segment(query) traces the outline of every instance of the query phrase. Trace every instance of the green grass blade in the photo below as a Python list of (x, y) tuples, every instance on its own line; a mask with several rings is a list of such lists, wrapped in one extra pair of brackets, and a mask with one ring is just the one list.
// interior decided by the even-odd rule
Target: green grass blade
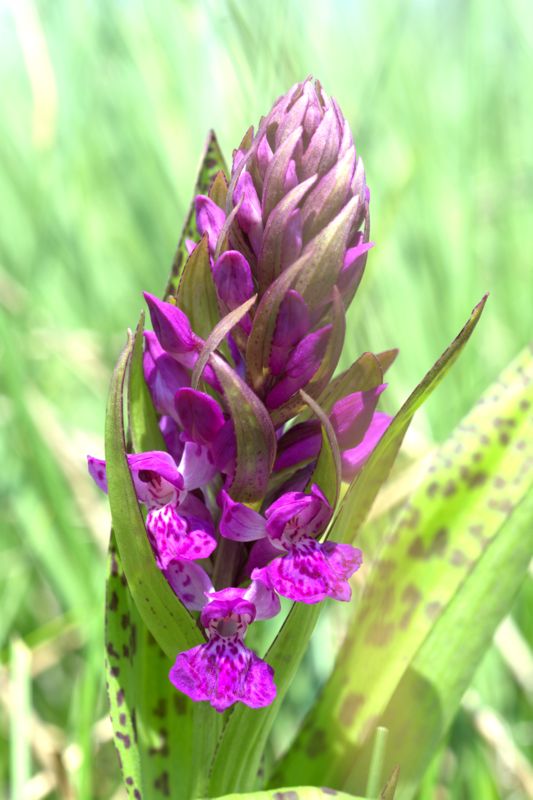
[[(502, 596), (502, 606), (485, 621), (483, 615), (468, 617), (462, 602), (464, 647), (467, 654), (470, 637), (490, 637), (497, 616), (505, 614), (527, 564), (522, 547), (532, 548), (519, 523), (509, 523), (510, 514), (524, 501), (533, 484), (531, 419), (533, 363), (529, 349), (506, 370), (497, 384), (490, 389), (439, 452), (433, 468), (406, 505), (371, 570), (347, 640), (342, 649), (333, 674), (291, 751), (282, 763), (274, 779), (278, 784), (305, 779), (329, 782), (341, 787), (352, 772), (349, 788), (356, 791), (364, 782), (367, 750), (362, 750), (419, 652), (431, 640), (436, 620), (453, 608), (461, 592), (497, 592), (492, 571), (486, 567), (496, 551), (506, 555), (509, 571), (509, 595)], [(461, 670), (458, 685), (474, 669), (481, 652), (481, 644), (462, 667), (452, 665), (464, 657), (443, 647), (441, 669)], [(383, 723), (393, 731), (393, 719)], [(391, 745), (389, 757), (398, 762)], [(508, 580), (503, 570), (499, 582)]]
[(12, 707), (10, 718), (10, 789), (12, 798), (23, 798), (26, 793), (26, 787), (31, 775), (30, 727), (31, 701), (31, 654), (25, 644), (19, 639), (14, 639), (11, 644), (10, 651), (10, 683), (11, 687), (10, 700)]

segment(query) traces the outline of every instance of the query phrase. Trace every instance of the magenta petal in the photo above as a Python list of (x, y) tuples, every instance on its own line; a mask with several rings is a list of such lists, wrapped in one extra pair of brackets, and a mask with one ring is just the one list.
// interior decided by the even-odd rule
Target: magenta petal
[(87, 456), (88, 471), (98, 487), (107, 494), (108, 491), (106, 469), (106, 462), (103, 460), (95, 458), (91, 456)]
[(262, 178), (263, 178), (273, 156), (273, 152), (266, 135), (264, 135), (259, 142), (256, 155), (260, 173)]
[(185, 442), (182, 457), (179, 465), (179, 469), (183, 476), (184, 488), (188, 491), (203, 487), (207, 484), (215, 477), (217, 470), (212, 453), (207, 446), (193, 442)]
[(313, 485), (311, 493), (307, 494), (302, 492), (288, 492), (282, 495), (266, 509), (265, 515), (267, 519), (267, 533), (270, 538), (281, 540), (282, 544), (291, 543), (303, 535), (314, 536), (324, 530), (332, 514), (332, 508), (318, 486)]
[(182, 388), (175, 394), (175, 411), (178, 420), (187, 438), (199, 444), (211, 444), (213, 440), (225, 423), (224, 415), (220, 406), (216, 401), (206, 393), (189, 388)]
[(189, 239), (185, 239), (185, 247), (189, 256), (190, 256), (197, 246), (197, 243), (193, 240)]
[(174, 397), (176, 392), (183, 387), (190, 385), (190, 378), (186, 369), (162, 349), (154, 333), (148, 330), (145, 334), (146, 349), (143, 358), (143, 366), (145, 379), (150, 391), (154, 405), (158, 413), (175, 417)]
[(183, 478), (171, 455), (163, 451), (149, 451), (143, 453), (128, 455), (128, 462), (137, 496), (140, 502), (145, 503), (148, 507), (164, 505), (169, 502), (178, 500), (184, 487)]
[(274, 590), (262, 580), (252, 580), (244, 595), (245, 599), (251, 601), (256, 609), (256, 613), (255, 620), (262, 620), (269, 619), (277, 615), (281, 611), (281, 606), (279, 598)]
[[(252, 579), (267, 580), (276, 592), (294, 601), (312, 604), (322, 601), (327, 597), (345, 601), (350, 599), (351, 595), (348, 579), (361, 563), (360, 551), (353, 553), (351, 557), (343, 550), (337, 553), (337, 546), (330, 542), (326, 548), (311, 537), (304, 537), (289, 550), (286, 556), (274, 559), (266, 568), (252, 572)], [(350, 548), (350, 545), (343, 545), (342, 548)], [(356, 552), (356, 547), (350, 549)]]
[[(255, 618), (256, 610), (252, 603), (244, 597), (246, 590), (242, 588), (229, 587), (208, 594), (208, 602), (202, 611), (201, 620), (202, 625), (212, 633), (214, 631), (223, 635), (232, 635), (237, 632), (241, 637), (245, 634), (247, 627)], [(230, 618), (231, 634), (224, 634), (225, 622)]]
[[(184, 487), (183, 479), (172, 457), (164, 451), (151, 451), (143, 453), (127, 455), (128, 463), (138, 499), (149, 506), (154, 505), (161, 505), (177, 498)], [(88, 468), (91, 476), (102, 490), (107, 492), (106, 462), (88, 455)]]
[(213, 276), (219, 298), (228, 310), (233, 310), (250, 298), (254, 293), (254, 287), (251, 270), (247, 260), (241, 253), (235, 250), (227, 250), (216, 261), (213, 270)]
[(285, 175), (283, 184), (284, 188), (284, 192), (287, 193), (298, 184), (298, 178), (296, 168), (296, 164), (293, 158), (289, 162)]
[(228, 475), (233, 475), (235, 470), (236, 444), (234, 425), (232, 420), (228, 419), (215, 438), (214, 438), (211, 450), (217, 469), (221, 472)]
[(221, 712), (238, 701), (255, 708), (266, 706), (274, 700), (276, 693), (272, 668), (260, 659), (236, 637), (225, 638), (214, 635), (210, 641), (178, 655), (175, 663), (170, 671), (169, 678), (175, 687), (196, 701), (209, 701), (213, 708)]
[(296, 291), (291, 289), (286, 294), (280, 306), (273, 336), (273, 342), (277, 345), (295, 345), (308, 333), (310, 324), (310, 317), (306, 302), (300, 294)]
[(197, 225), (198, 231), (202, 237), (206, 232), (208, 236), (208, 243), (211, 254), (214, 254), (219, 234), (226, 220), (226, 213), (208, 197), (204, 195), (198, 195), (195, 199), (195, 205)]
[(382, 384), (370, 390), (349, 394), (338, 401), (333, 405), (330, 415), (330, 420), (334, 429), (340, 450), (352, 448), (360, 443), (370, 423), (380, 396), (386, 388), (386, 384)]
[(274, 466), (275, 471), (289, 468), (302, 463), (313, 459), (317, 457), (320, 451), (322, 439), (320, 424), (316, 421), (312, 420), (292, 426), (278, 441), (276, 460)]
[(183, 443), (181, 439), (181, 431), (176, 422), (175, 419), (167, 415), (163, 415), (160, 419), (159, 423), (159, 427), (164, 439), (166, 448), (176, 463), (180, 462), (183, 452)]
[(243, 171), (238, 179), (235, 187), (233, 196), (235, 205), (242, 201), (237, 214), (237, 219), (242, 230), (248, 237), (254, 251), (257, 255), (259, 251), (261, 244), (263, 229), (261, 205), (251, 176), (247, 171)]
[(147, 515), (146, 525), (152, 545), (158, 566), (164, 571), (173, 560), (199, 560), (208, 557), (216, 547), (216, 541), (212, 533), (205, 529), (199, 528), (191, 530), (187, 519), (179, 514), (179, 510), (174, 504), (170, 503), (159, 508), (151, 509)]
[(285, 366), (283, 376), (274, 387), (266, 396), (265, 404), (269, 410), (277, 408), (287, 401), (300, 389), (306, 386), (318, 369), (324, 357), (331, 331), (330, 324), (303, 338), (292, 352)]
[[(363, 562), (363, 556), (361, 550), (348, 544), (341, 544), (329, 541), (327, 541), (321, 544), (322, 551), (326, 557), (330, 566), (338, 575), (342, 575), (347, 581), (361, 566)], [(335, 599), (344, 600), (349, 600), (351, 596), (349, 584), (345, 583), (344, 590), (340, 587), (341, 593), (347, 588), (346, 596), (335, 595)]]
[(260, 514), (248, 507), (238, 502), (234, 501), (224, 489), (219, 494), (218, 501), (222, 511), (219, 527), (220, 534), (224, 537), (231, 540), (244, 542), (257, 540), (266, 536), (266, 524), (264, 519)]
[(285, 296), (280, 306), (272, 341), (272, 346), (269, 361), (269, 367), (274, 376), (280, 375), (286, 366), (295, 345), (308, 333), (310, 326), (310, 319), (307, 306), (302, 296), (294, 290), (289, 290)]
[[(267, 538), (263, 538), (255, 542), (251, 548), (249, 557), (244, 570), (245, 576), (252, 576), (255, 570), (265, 566), (275, 558), (285, 551), (278, 541)], [(268, 585), (268, 576), (264, 576), (261, 580)]]
[(192, 561), (181, 561), (175, 560), (170, 563), (165, 571), (165, 576), (170, 585), (175, 593), (184, 605), (191, 611), (198, 611), (202, 609), (207, 601), (206, 594), (212, 590), (212, 585), (211, 580), (203, 568)]
[(155, 296), (145, 292), (144, 296), (148, 306), (154, 331), (163, 349), (173, 355), (179, 355), (190, 352), (196, 347), (198, 340), (193, 333), (187, 316), (176, 306), (160, 300)]
[(342, 479), (347, 482), (352, 481), (355, 476), (362, 467), (369, 456), (376, 446), (392, 420), (392, 417), (382, 412), (375, 412), (363, 439), (356, 447), (343, 451), (341, 455)]

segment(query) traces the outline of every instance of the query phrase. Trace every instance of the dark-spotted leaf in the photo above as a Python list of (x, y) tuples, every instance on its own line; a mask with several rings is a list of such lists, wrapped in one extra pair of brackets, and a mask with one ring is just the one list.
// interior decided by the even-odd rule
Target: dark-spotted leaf
[(193, 759), (193, 704), (189, 699), (178, 693), (167, 678), (172, 662), (163, 652), (149, 632), (132, 599), (113, 535), (110, 544), (106, 599), (106, 671), (114, 741), (119, 755), (124, 784), (129, 798), (160, 796), (170, 796), (176, 800), (187, 800), (193, 795), (196, 777), (190, 767)]
[(331, 677), (275, 777), (276, 782), (296, 782), (304, 776), (357, 792), (364, 785), (370, 742), (377, 724), (389, 728), (388, 758), (402, 766), (399, 798), (409, 798), (448, 723), (498, 621), (508, 610), (527, 568), (531, 553), (531, 493), (533, 489), (533, 362), (529, 350), (501, 376), (438, 452), (430, 472), (408, 501), (372, 566), (357, 610)]
[(171, 272), (164, 296), (174, 296), (178, 288), (182, 272), (188, 257), (186, 239), (195, 239), (198, 234), (194, 214), (194, 197), (199, 194), (207, 194), (211, 185), (216, 178), (219, 170), (227, 174), (227, 170), (223, 156), (214, 131), (210, 130), (204, 148), (196, 181), (193, 198), (181, 232), (179, 243), (172, 263)]

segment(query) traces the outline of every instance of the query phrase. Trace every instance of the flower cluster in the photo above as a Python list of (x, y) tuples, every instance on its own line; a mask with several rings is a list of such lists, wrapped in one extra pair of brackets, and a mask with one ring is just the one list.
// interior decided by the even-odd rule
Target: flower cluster
[[(167, 450), (129, 455), (129, 465), (138, 500), (146, 506), (146, 529), (156, 562), (176, 594), (190, 611), (199, 611), (207, 642), (178, 655), (169, 677), (176, 687), (196, 701), (209, 701), (219, 712), (238, 701), (255, 708), (272, 703), (276, 693), (272, 668), (243, 644), (248, 625), (275, 616), (280, 610), (279, 595), (296, 602), (317, 603), (328, 597), (345, 601), (350, 599), (349, 579), (363, 560), (358, 548), (326, 540), (327, 527), (333, 515), (335, 498), (328, 498), (314, 476), (323, 443), (324, 419), (337, 438), (342, 480), (352, 481), (386, 428), (390, 418), (375, 409), (385, 385), (327, 393), (344, 341), (346, 310), (361, 280), (369, 244), (369, 194), (348, 126), (335, 101), (327, 97), (319, 84), (307, 79), (278, 100), (254, 133), (250, 130), (234, 154), (224, 207), (207, 194), (195, 198), (196, 223), (200, 241), (187, 241), (190, 257), (199, 246), (206, 250), (223, 331), (214, 349), (202, 339), (178, 304), (145, 293), (154, 332), (145, 332), (144, 371)], [(89, 456), (89, 471), (100, 488), (107, 492), (106, 463)], [(308, 394), (324, 408), (323, 420), (314, 417), (304, 400)]]

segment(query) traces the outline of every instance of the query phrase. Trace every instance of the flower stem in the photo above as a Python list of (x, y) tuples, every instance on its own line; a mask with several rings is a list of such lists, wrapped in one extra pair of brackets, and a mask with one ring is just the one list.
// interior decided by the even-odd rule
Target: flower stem
[(216, 556), (212, 578), (215, 589), (218, 590), (231, 586), (235, 578), (240, 559), (240, 550), (238, 542), (221, 537), (216, 552)]

